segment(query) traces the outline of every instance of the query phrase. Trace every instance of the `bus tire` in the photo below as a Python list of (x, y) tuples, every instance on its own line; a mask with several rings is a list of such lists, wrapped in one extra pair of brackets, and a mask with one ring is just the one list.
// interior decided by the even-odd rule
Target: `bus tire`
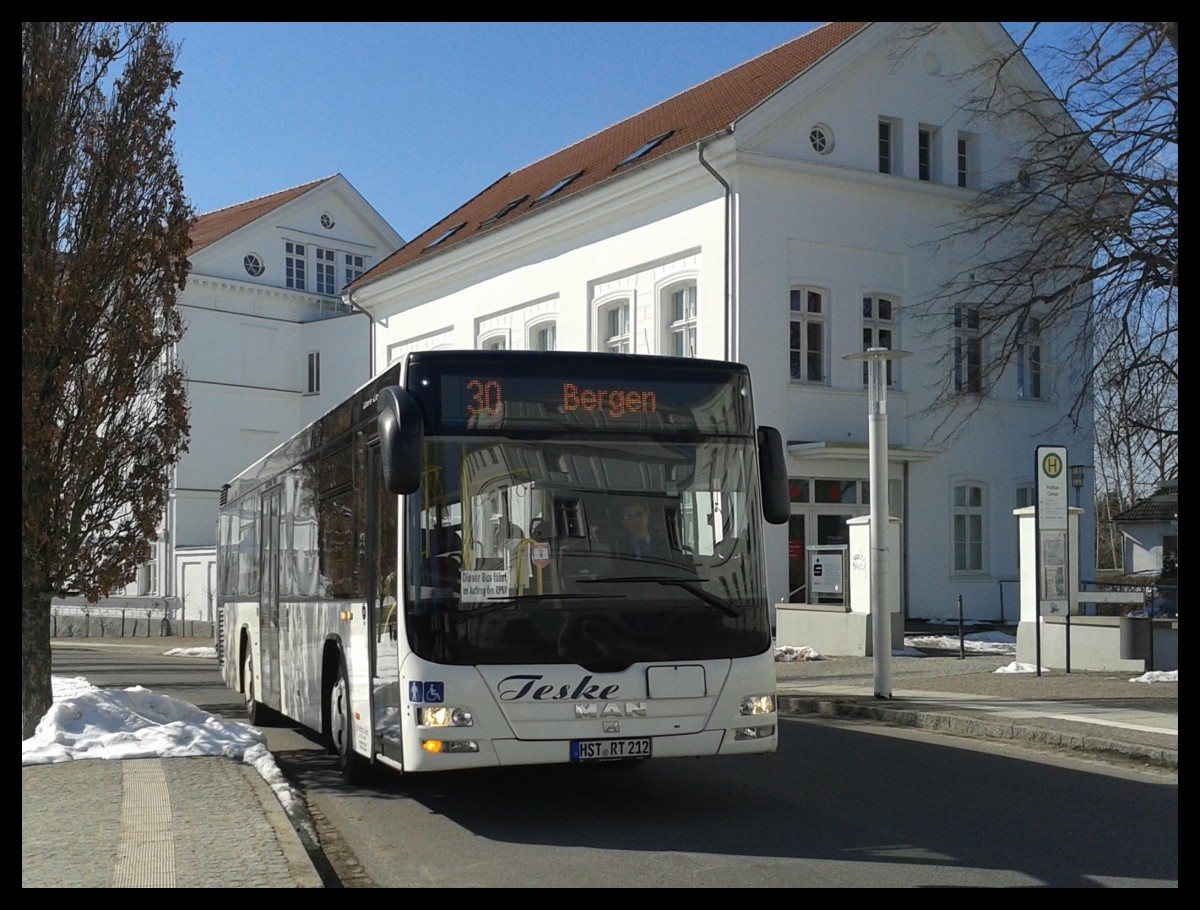
[(271, 709), (264, 705), (257, 699), (254, 682), (253, 665), (253, 657), (248, 647), (243, 651), (242, 664), (243, 689), (245, 697), (245, 704), (248, 722), (254, 726), (271, 726), (278, 722), (279, 715)]
[(330, 693), (329, 711), (330, 715), (330, 735), (340, 771), (345, 782), (352, 787), (369, 782), (371, 765), (354, 751), (354, 722), (350, 699), (350, 683), (344, 656), (339, 654), (337, 675)]

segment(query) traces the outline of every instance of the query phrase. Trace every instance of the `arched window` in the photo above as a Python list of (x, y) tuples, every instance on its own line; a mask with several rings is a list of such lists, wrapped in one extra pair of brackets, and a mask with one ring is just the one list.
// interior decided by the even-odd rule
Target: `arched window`
[(630, 353), (632, 349), (631, 307), (629, 298), (622, 297), (599, 306), (597, 317), (598, 337), (597, 350), (618, 353)]
[(537, 323), (529, 328), (529, 346), (531, 350), (548, 351), (557, 350), (556, 339), (556, 323), (551, 320)]
[(965, 574), (978, 574), (985, 572), (986, 534), (986, 489), (981, 483), (959, 482), (954, 484), (952, 492), (952, 530), (953, 572)]
[(790, 376), (793, 383), (825, 384), (828, 368), (827, 358), (826, 325), (827, 294), (824, 290), (810, 287), (792, 287), (789, 296), (789, 338)]
[(1040, 400), (1043, 396), (1042, 371), (1043, 355), (1043, 347), (1041, 335), (1041, 319), (1029, 317), (1023, 320), (1020, 338), (1017, 348), (1017, 386), (1016, 393), (1018, 398), (1029, 400)]
[[(863, 318), (862, 339), (864, 351), (873, 348), (883, 348), (895, 351), (898, 347), (898, 331), (899, 309), (898, 304), (894, 298), (878, 295), (864, 295), (862, 299), (862, 314)], [(889, 359), (886, 363), (886, 383), (890, 387), (897, 383), (894, 375), (895, 361)], [(863, 385), (868, 383), (868, 364), (863, 362)]]
[(664, 292), (662, 308), (663, 320), (663, 353), (670, 356), (693, 357), (697, 356), (697, 334), (698, 296), (697, 285), (693, 280), (689, 282), (668, 287)]

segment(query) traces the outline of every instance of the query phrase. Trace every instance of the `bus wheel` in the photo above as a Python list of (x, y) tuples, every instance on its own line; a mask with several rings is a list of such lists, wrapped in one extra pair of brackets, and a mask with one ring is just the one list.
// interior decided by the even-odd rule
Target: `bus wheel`
[(340, 771), (346, 783), (352, 786), (368, 782), (370, 766), (367, 761), (355, 752), (353, 745), (354, 724), (350, 698), (349, 680), (344, 657), (339, 658), (337, 677), (330, 695), (330, 732)]
[(252, 656), (247, 648), (242, 659), (242, 677), (247, 717), (250, 724), (255, 725), (260, 725), (262, 712), (255, 696)]
[(260, 702), (256, 696), (253, 669), (253, 659), (248, 647), (243, 656), (242, 675), (248, 721), (252, 725), (261, 727), (266, 726), (272, 726), (278, 723), (281, 715)]

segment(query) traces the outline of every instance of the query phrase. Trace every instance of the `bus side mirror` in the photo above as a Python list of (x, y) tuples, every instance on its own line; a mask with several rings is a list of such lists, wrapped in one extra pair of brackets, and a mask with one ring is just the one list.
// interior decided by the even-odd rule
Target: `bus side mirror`
[(790, 504), (786, 458), (780, 432), (775, 427), (759, 426), (758, 431), (758, 455), (764, 519), (771, 524), (786, 524), (790, 517)]
[(378, 426), (384, 482), (389, 492), (396, 495), (413, 493), (419, 488), (422, 475), (423, 426), (418, 406), (407, 391), (397, 386), (389, 386), (380, 391), (377, 402)]

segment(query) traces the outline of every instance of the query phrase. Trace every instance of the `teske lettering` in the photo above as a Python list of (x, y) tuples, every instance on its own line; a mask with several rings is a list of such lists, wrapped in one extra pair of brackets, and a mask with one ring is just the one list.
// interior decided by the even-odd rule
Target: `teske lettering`
[(500, 699), (507, 701), (519, 700), (528, 697), (534, 700), (606, 700), (615, 698), (620, 688), (618, 684), (604, 685), (592, 682), (593, 676), (587, 675), (576, 683), (560, 684), (539, 684), (544, 678), (540, 675), (514, 675), (501, 680), (497, 688)]

